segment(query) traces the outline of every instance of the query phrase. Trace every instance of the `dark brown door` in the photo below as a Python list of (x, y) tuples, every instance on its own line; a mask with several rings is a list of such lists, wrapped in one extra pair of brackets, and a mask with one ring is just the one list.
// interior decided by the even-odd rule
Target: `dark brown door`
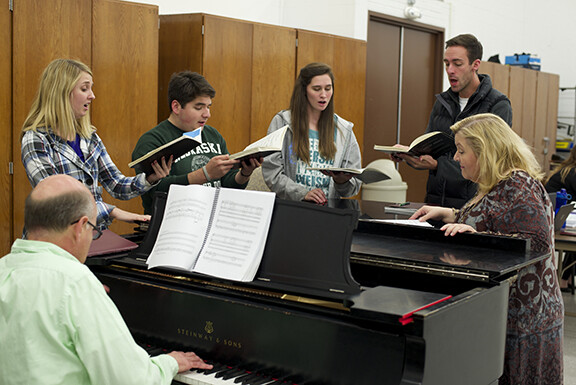
[[(425, 132), (430, 112), (434, 102), (434, 95), (442, 91), (442, 82), (443, 70), (442, 57), (444, 37), (443, 29), (424, 25), (382, 15), (370, 13), (367, 48), (366, 95), (366, 124), (363, 159), (365, 165), (376, 159), (387, 158), (387, 155), (373, 150), (374, 144), (388, 145), (400, 143), (407, 145), (414, 139)], [(400, 164), (399, 171), (403, 180), (408, 184), (407, 197), (409, 201), (420, 202), (424, 201), (428, 172), (415, 170), (404, 164)]]

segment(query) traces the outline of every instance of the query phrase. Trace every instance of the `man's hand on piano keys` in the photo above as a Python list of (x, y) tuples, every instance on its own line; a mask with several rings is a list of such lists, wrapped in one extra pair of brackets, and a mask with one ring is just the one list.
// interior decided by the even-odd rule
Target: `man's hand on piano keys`
[(178, 373), (183, 372), (192, 369), (211, 369), (212, 365), (206, 363), (199, 357), (195, 353), (191, 352), (186, 352), (174, 351), (167, 354), (177, 360), (178, 366)]

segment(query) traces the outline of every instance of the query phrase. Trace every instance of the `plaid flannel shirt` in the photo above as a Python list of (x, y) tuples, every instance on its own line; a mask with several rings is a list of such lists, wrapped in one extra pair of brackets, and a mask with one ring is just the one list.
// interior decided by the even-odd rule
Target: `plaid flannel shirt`
[(81, 138), (81, 148), (87, 148), (88, 152), (84, 153), (85, 161), (80, 158), (64, 139), (56, 135), (50, 130), (39, 127), (37, 131), (26, 131), (23, 136), (21, 146), (21, 157), (29, 180), (34, 188), (42, 179), (54, 174), (67, 174), (81, 181), (92, 193), (96, 201), (98, 213), (98, 226), (105, 229), (112, 221), (109, 215), (115, 206), (103, 202), (102, 197), (103, 190), (99, 183), (115, 198), (125, 200), (141, 195), (153, 186), (147, 182), (143, 173), (139, 174), (135, 177), (125, 177), (112, 161), (102, 141), (94, 131), (90, 139)]

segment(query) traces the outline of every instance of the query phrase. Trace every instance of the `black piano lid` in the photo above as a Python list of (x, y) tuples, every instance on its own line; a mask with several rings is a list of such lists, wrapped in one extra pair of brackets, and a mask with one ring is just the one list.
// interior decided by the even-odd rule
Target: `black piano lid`
[(350, 308), (351, 314), (379, 320), (387, 320), (392, 323), (397, 323), (404, 325), (411, 323), (416, 312), (421, 316), (433, 310), (434, 306), (451, 299), (453, 295), (381, 286), (371, 288), (367, 288), (360, 294), (352, 296), (344, 301), (344, 305)]

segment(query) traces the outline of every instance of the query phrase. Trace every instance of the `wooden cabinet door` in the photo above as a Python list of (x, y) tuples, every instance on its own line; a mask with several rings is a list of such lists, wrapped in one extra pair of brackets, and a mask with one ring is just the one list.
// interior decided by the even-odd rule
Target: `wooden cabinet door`
[(0, 257), (8, 253), (12, 242), (12, 185), (13, 181), (9, 166), (13, 160), (12, 151), (12, 60), (11, 56), (12, 48), (12, 24), (11, 11), (4, 5), (0, 10), (0, 132), (4, 140), (0, 142), (0, 206), (2, 209), (0, 212)]
[(510, 76), (510, 66), (492, 62), (486, 62), (482, 61), (479, 68), (478, 73), (482, 74), (486, 74), (490, 76), (492, 82), (492, 86), (496, 89), (504, 94), (509, 97), (510, 93), (509, 90), (510, 84), (509, 80)]
[(313, 32), (298, 30), (298, 40), (296, 78), (302, 67), (312, 62), (322, 62), (331, 66), (335, 77), (334, 86), (334, 94), (335, 112), (343, 118), (354, 123), (354, 131), (362, 151), (364, 134), (364, 107), (366, 79), (365, 75), (366, 67), (366, 41), (345, 38)]
[(522, 112), (524, 103), (524, 71), (522, 68), (510, 66), (509, 73), (509, 98), (511, 103), (513, 116), (513, 121), (512, 128), (518, 135), (522, 136), (523, 118), (524, 117)]
[(557, 130), (558, 122), (558, 114), (559, 92), (559, 75), (555, 74), (548, 74), (550, 78), (548, 86), (548, 103), (546, 122), (547, 131), (546, 136), (548, 139), (547, 145), (548, 151), (544, 161), (543, 168), (546, 173), (550, 170), (551, 164), (552, 156), (556, 151)]
[(91, 2), (72, 0), (19, 0), (14, 2), (13, 21), (13, 50), (12, 59), (13, 76), (12, 80), (13, 88), (13, 140), (14, 180), (13, 184), (14, 232), (14, 237), (21, 237), (24, 219), (24, 202), (31, 189), (26, 173), (21, 161), (20, 138), (22, 125), (29, 111), (33, 99), (38, 89), (40, 76), (45, 67), (53, 60), (59, 58), (75, 58), (91, 65)]
[(301, 68), (312, 62), (321, 62), (333, 66), (334, 64), (334, 41), (331, 35), (302, 30), (298, 30), (298, 38), (297, 57), (296, 74), (295, 78), (297, 77)]
[(354, 132), (362, 153), (363, 151), (365, 124), (365, 110), (366, 78), (366, 41), (337, 37), (333, 37), (334, 43), (334, 51), (333, 68), (337, 83), (336, 84), (335, 92), (338, 92), (335, 102), (335, 111), (344, 118), (354, 123)]
[[(92, 120), (112, 159), (118, 168), (127, 176), (135, 175), (134, 170), (128, 167), (135, 144), (142, 134), (157, 124), (158, 52), (158, 7), (154, 6), (114, 0), (93, 0), (92, 23), (92, 46), (93, 52), (92, 69), (94, 76), (96, 98), (93, 104)], [(115, 200), (105, 193), (103, 197), (105, 202), (116, 205), (123, 210), (140, 213), (144, 211), (139, 197), (126, 201)], [(133, 232), (134, 225), (123, 222), (115, 221), (110, 228), (120, 234)]]
[(159, 39), (158, 78), (158, 122), (167, 119), (170, 113), (170, 109), (167, 97), (167, 91), (170, 78), (173, 73), (179, 72), (185, 70), (189, 70), (194, 72), (203, 73), (202, 61), (203, 53), (203, 14), (181, 14), (177, 15), (160, 15)]
[(508, 96), (511, 102), (513, 115), (512, 129), (522, 137), (532, 148), (537, 159), (546, 173), (549, 169), (551, 157), (555, 150), (556, 135), (557, 127), (559, 76), (524, 68), (486, 62), (482, 62), (479, 72), (487, 74), (491, 76), (494, 87)]
[(269, 124), (276, 113), (284, 109), (288, 109), (293, 88), (296, 70), (296, 30), (287, 28), (256, 24), (254, 24), (252, 70), (252, 90), (250, 143), (266, 135)]
[(211, 117), (208, 121), (208, 125), (215, 127), (225, 139), (230, 153), (243, 150), (250, 142), (252, 83), (253, 25), (247, 22), (213, 16), (205, 15), (204, 20), (203, 74), (216, 91), (211, 110)]
[(551, 157), (555, 150), (557, 121), (559, 76), (552, 74), (541, 72), (537, 72), (537, 89), (534, 121), (535, 119), (534, 141), (532, 145), (536, 156), (546, 173), (549, 170)]

